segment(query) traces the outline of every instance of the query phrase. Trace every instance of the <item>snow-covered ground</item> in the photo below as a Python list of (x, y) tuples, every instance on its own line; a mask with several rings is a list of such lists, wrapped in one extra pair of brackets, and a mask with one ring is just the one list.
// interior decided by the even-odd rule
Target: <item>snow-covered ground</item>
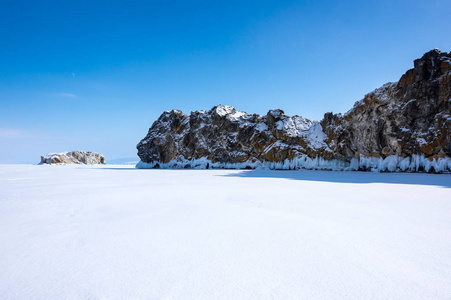
[(217, 170), (142, 170), (127, 166), (111, 166), (1, 165), (0, 173), (0, 299), (64, 299), (68, 298), (111, 299), (139, 298), (156, 299), (449, 299), (451, 295), (451, 175), (309, 171)]

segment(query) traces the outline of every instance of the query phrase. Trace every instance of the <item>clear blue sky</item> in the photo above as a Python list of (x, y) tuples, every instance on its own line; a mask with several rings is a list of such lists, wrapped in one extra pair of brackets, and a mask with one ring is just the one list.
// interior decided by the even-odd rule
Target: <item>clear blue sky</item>
[(191, 1), (34, 1), (1, 0), (0, 6), (0, 163), (37, 163), (41, 154), (71, 150), (89, 150), (104, 153), (108, 159), (137, 156), (135, 146), (162, 112), (175, 108), (188, 113), (193, 110), (208, 109), (217, 104), (228, 104), (246, 112), (264, 114), (271, 108), (281, 108), (289, 115), (297, 115), (320, 120), (326, 111), (345, 112), (365, 94), (389, 81), (397, 81), (406, 70), (413, 67), (413, 60), (434, 48), (451, 52), (451, 0), (409, 1)]

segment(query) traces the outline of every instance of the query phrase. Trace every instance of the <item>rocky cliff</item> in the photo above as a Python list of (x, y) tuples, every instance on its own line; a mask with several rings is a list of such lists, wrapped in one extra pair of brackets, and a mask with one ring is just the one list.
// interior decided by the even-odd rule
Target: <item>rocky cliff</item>
[(55, 153), (51, 153), (41, 156), (41, 160), (40, 164), (105, 164), (105, 157), (101, 154), (93, 152), (85, 151), (69, 151), (71, 152)]
[(281, 110), (271, 110), (264, 116), (242, 112), (230, 106), (218, 105), (207, 111), (194, 111), (189, 116), (177, 110), (164, 112), (149, 130), (147, 136), (137, 145), (138, 155), (142, 160), (136, 167), (147, 168), (157, 167), (242, 168), (267, 167), (277, 169), (296, 169), (300, 168), (342, 170), (419, 171), (429, 171), (442, 172), (451, 170), (451, 53), (440, 52), (436, 49), (423, 55), (423, 57), (414, 61), (414, 68), (406, 72), (398, 82), (388, 83), (368, 94), (345, 114), (326, 113), (322, 121), (314, 121), (298, 116), (289, 117)]

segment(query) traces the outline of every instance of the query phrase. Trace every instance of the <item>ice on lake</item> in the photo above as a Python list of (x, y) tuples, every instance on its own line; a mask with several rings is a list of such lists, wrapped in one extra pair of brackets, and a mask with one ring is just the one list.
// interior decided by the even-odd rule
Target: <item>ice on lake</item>
[(0, 299), (114, 298), (183, 299), (445, 299), (451, 296), (451, 174), (429, 174), (307, 171), (221, 170), (141, 170), (128, 166), (70, 166), (0, 165)]

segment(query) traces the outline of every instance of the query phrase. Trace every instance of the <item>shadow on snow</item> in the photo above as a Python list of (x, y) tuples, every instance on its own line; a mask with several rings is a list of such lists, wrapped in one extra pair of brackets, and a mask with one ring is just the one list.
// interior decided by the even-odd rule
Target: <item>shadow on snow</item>
[(347, 171), (328, 171), (306, 170), (293, 171), (271, 170), (243, 170), (237, 173), (233, 173), (219, 176), (230, 177), (257, 178), (270, 178), (285, 179), (307, 181), (328, 182), (337, 183), (352, 183), (363, 184), (376, 183), (399, 184), (422, 185), (439, 186), (447, 188), (451, 188), (451, 174), (438, 174), (416, 173), (385, 173), (369, 172)]
[[(420, 185), (439, 186), (447, 188), (451, 188), (451, 174), (408, 173), (394, 172), (380, 172), (342, 171), (301, 170), (292, 171), (288, 170), (242, 170), (230, 169), (230, 171), (235, 171), (225, 175), (221, 174), (215, 176), (230, 177), (255, 178), (269, 178), (284, 179), (306, 181), (329, 182), (336, 183), (349, 183), (364, 184), (375, 183), (398, 184)], [(203, 170), (189, 169), (139, 169), (127, 167), (106, 167), (101, 170), (115, 170), (146, 171), (150, 170), (159, 171), (186, 171), (191, 170), (211, 172), (218, 171), (223, 171), (227, 169), (213, 169)]]

